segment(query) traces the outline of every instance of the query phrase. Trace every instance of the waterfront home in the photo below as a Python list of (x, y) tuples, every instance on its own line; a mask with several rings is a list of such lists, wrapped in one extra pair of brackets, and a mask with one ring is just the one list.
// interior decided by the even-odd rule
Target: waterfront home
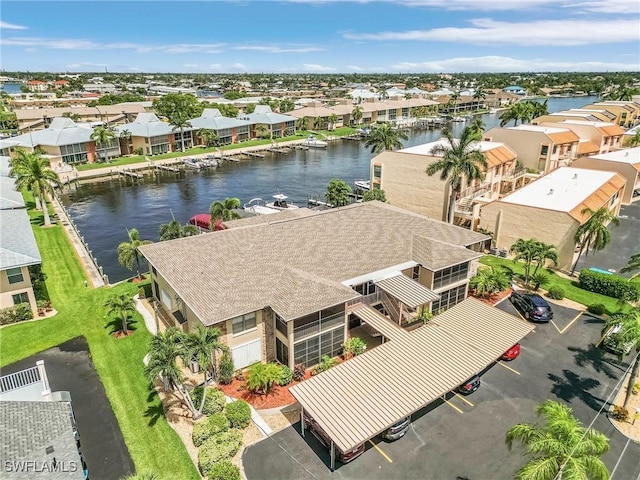
[(556, 112), (534, 118), (531, 123), (535, 125), (550, 122), (559, 122), (565, 120), (599, 121), (604, 122), (612, 122), (615, 120), (616, 116), (605, 109), (571, 109), (567, 110)]
[(492, 232), (495, 246), (501, 249), (508, 249), (519, 239), (533, 238), (556, 247), (558, 254), (558, 265), (560, 269), (570, 270), (576, 254), (576, 243), (573, 238), (579, 226), (588, 220), (589, 215), (583, 212), (587, 207), (596, 212), (601, 207), (609, 208), (615, 216), (619, 213), (625, 189), (626, 180), (619, 173), (570, 167), (561, 167), (506, 196), (481, 207), (480, 227)]
[[(448, 309), (466, 298), (469, 280), (490, 237), (378, 202), (367, 202), (319, 212), (297, 209), (296, 213), (257, 217), (250, 224), (242, 220), (226, 222), (227, 230), (143, 246), (141, 252), (149, 262), (153, 296), (157, 300), (159, 319), (167, 326), (176, 326), (189, 333), (199, 325), (220, 327), (222, 341), (230, 347), (236, 369), (255, 362), (276, 360), (291, 367), (301, 362), (308, 367), (318, 364), (322, 355), (338, 356), (350, 329), (361, 324), (354, 311), (373, 316), (393, 328), (411, 326), (422, 309), (435, 312)], [(387, 316), (379, 314), (383, 308)]]
[(513, 94), (518, 95), (524, 95), (528, 94), (526, 88), (520, 86), (514, 85), (506, 87), (503, 90), (504, 92)]
[(108, 125), (124, 123), (128, 122), (137, 114), (146, 111), (142, 105), (135, 103), (122, 103), (124, 104), (107, 105), (103, 105), (92, 107), (76, 107), (74, 108), (66, 107), (29, 109), (17, 109), (14, 111), (17, 119), (19, 132), (29, 132), (46, 128), (50, 125), (54, 118), (63, 117), (67, 114), (73, 114), (78, 121), (85, 122), (97, 122)]
[(0, 223), (1, 227), (0, 233), (0, 309), (10, 307), (22, 303), (28, 303), (31, 307), (32, 311), (36, 313), (37, 307), (29, 272), (29, 266), (41, 264), (41, 257), (35, 239), (22, 194), (15, 189), (15, 178), (9, 177), (10, 157), (0, 156)]
[(635, 148), (623, 149), (581, 158), (576, 160), (573, 165), (575, 167), (619, 173), (626, 180), (626, 184), (622, 200), (622, 204), (628, 204), (635, 200), (640, 199), (640, 146)]
[(252, 124), (251, 129), (251, 138), (257, 137), (257, 131), (259, 126), (263, 126), (270, 139), (281, 138), (287, 136), (294, 135), (296, 130), (295, 122), (297, 118), (293, 116), (273, 112), (268, 105), (256, 105), (254, 112), (249, 114), (245, 113), (239, 115), (238, 119), (250, 122)]
[(619, 126), (610, 122), (591, 122), (579, 120), (564, 120), (560, 122), (543, 122), (538, 125), (545, 127), (568, 128), (581, 138), (576, 157), (581, 157), (587, 155), (599, 154), (622, 148), (622, 137), (625, 131)]
[(629, 101), (604, 101), (581, 107), (582, 109), (589, 110), (600, 110), (605, 109), (616, 117), (611, 121), (622, 127), (628, 128), (636, 125), (640, 116), (640, 103)]
[[(192, 127), (198, 129), (207, 129), (212, 130), (217, 134), (219, 144), (224, 145), (244, 141), (250, 139), (250, 128), (252, 124), (250, 121), (237, 119), (223, 116), (218, 109), (204, 109), (200, 117), (188, 120)], [(202, 145), (204, 142), (196, 130), (196, 135), (199, 141)]]
[(194, 147), (193, 136), (194, 127), (185, 127), (182, 132), (168, 123), (160, 120), (154, 113), (139, 113), (134, 122), (116, 126), (114, 129), (118, 136), (124, 131), (128, 131), (131, 136), (130, 142), (133, 152), (141, 151), (146, 155), (153, 155), (176, 151), (180, 151), (182, 147), (182, 143), (181, 138), (184, 138), (184, 149)]
[(91, 139), (93, 131), (92, 125), (77, 123), (66, 117), (54, 118), (46, 129), (27, 133), (5, 140), (0, 141), (0, 148), (4, 143), (11, 144), (10, 150), (20, 147), (32, 151), (39, 149), (44, 152), (44, 158), (49, 159), (51, 168), (56, 169), (63, 168), (65, 164), (70, 165), (98, 161), (99, 157), (103, 159), (107, 159), (120, 156), (120, 149), (118, 139), (114, 139), (105, 145), (97, 146), (95, 141)]
[(483, 134), (483, 138), (488, 141), (502, 142), (506, 144), (517, 153), (519, 164), (523, 167), (541, 173), (547, 173), (561, 166), (569, 166), (571, 162), (577, 155), (580, 137), (567, 127), (563, 128), (530, 125), (519, 125), (515, 127), (502, 128), (498, 127), (489, 130)]
[[(385, 151), (374, 157), (371, 161), (370, 175), (372, 188), (379, 188), (383, 190), (389, 203), (396, 206), (440, 220), (447, 220), (450, 190), (448, 182), (441, 180), (439, 173), (429, 177), (425, 172), (428, 166), (442, 158), (430, 153), (438, 145), (448, 145), (444, 139), (395, 151)], [(516, 170), (517, 153), (503, 143), (482, 141), (471, 145), (483, 153), (487, 161), (487, 167), (484, 181), (477, 181), (470, 185), (463, 185), (461, 194), (456, 203), (456, 221), (462, 225), (469, 225), (478, 217), (480, 205), (497, 198), (502, 194), (510, 192), (531, 180), (535, 176)]]

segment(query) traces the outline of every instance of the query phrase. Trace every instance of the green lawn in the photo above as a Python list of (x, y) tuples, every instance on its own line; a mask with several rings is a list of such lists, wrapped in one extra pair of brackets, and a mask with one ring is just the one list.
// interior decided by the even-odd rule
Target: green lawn
[[(585, 290), (577, 286), (577, 281), (568, 279), (560, 276), (550, 270), (544, 270), (549, 276), (550, 283), (544, 287), (547, 291), (552, 286), (557, 286), (563, 288), (566, 298), (587, 306), (594, 304), (603, 304), (606, 308), (609, 314), (618, 311), (621, 307), (617, 299), (606, 296)], [(491, 256), (484, 256), (479, 260), (482, 264), (494, 267), (502, 265), (506, 266), (513, 270), (518, 276), (524, 276), (524, 263), (517, 263), (512, 260)]]
[(142, 318), (136, 313), (132, 327), (136, 329), (135, 334), (118, 340), (109, 335), (113, 328), (106, 325), (113, 319), (107, 318), (102, 305), (107, 297), (115, 293), (136, 293), (138, 288), (129, 282), (110, 288), (93, 289), (84, 287), (85, 274), (60, 224), (46, 229), (39, 226), (42, 215), (32, 213), (34, 232), (43, 261), (43, 269), (47, 276), (47, 288), (53, 307), (59, 312), (55, 317), (30, 323), (18, 324), (0, 329), (0, 362), (3, 366), (24, 358), (80, 335), (86, 336), (89, 345), (91, 356), (116, 416), (137, 471), (149, 469), (168, 478), (195, 479), (199, 476), (181, 441), (165, 420), (158, 396), (150, 388), (144, 376), (142, 359), (147, 352), (151, 336), (145, 328)]

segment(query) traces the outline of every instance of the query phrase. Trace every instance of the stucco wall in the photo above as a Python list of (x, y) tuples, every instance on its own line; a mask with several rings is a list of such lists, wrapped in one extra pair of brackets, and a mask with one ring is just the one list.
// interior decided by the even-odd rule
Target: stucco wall
[(29, 274), (28, 267), (21, 267), (23, 281), (21, 282), (10, 284), (8, 280), (7, 272), (6, 270), (0, 271), (0, 308), (5, 308), (14, 306), (12, 295), (15, 295), (23, 292), (27, 293), (31, 307), (34, 312), (36, 311), (36, 302)]
[[(530, 168), (540, 171), (545, 169), (552, 151), (552, 143), (548, 137), (540, 132), (513, 130), (505, 128), (493, 128), (484, 133), (483, 137), (485, 140), (504, 143), (517, 153), (517, 157), (518, 161), (523, 167)], [(549, 145), (548, 152), (546, 158), (540, 156), (541, 149), (542, 145)]]
[(594, 170), (616, 172), (623, 176), (626, 180), (624, 192), (622, 196), (622, 204), (630, 204), (633, 194), (634, 187), (639, 180), (640, 173), (633, 165), (619, 162), (613, 162), (586, 157), (582, 157), (574, 161), (572, 165), (574, 167)]

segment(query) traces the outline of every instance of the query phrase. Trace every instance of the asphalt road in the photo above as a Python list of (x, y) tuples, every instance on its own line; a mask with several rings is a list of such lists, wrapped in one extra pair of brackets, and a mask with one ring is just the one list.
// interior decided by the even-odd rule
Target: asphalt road
[[(404, 437), (392, 443), (374, 439), (375, 447), (369, 442), (364, 454), (348, 464), (339, 466), (334, 473), (329, 472), (329, 452), (311, 435), (300, 437), (299, 423), (247, 448), (242, 459), (248, 480), (329, 478), (348, 479), (378, 479), (495, 480), (512, 478), (525, 461), (518, 446), (510, 452), (504, 442), (506, 431), (516, 423), (536, 421), (535, 407), (546, 399), (561, 401), (573, 408), (575, 415), (586, 425), (594, 421), (593, 427), (610, 437), (610, 450), (602, 458), (612, 473), (612, 480), (637, 480), (640, 476), (640, 445), (630, 442), (613, 427), (604, 413), (598, 413), (601, 406), (605, 405), (621, 380), (626, 364), (617, 364), (614, 356), (594, 347), (600, 336), (602, 324), (598, 318), (554, 305), (554, 323), (538, 324), (535, 331), (522, 340), (522, 354), (514, 361), (495, 364), (481, 375), (482, 385), (478, 391), (464, 398), (450, 395), (447, 403), (439, 401), (414, 415), (411, 429)], [(513, 313), (510, 303), (507, 299), (498, 306)]]
[(87, 343), (83, 336), (76, 338), (10, 365), (2, 368), (2, 375), (4, 375), (35, 366), (36, 361), (44, 360), (51, 391), (70, 391), (73, 409), (75, 414), (81, 441), (81, 449), (92, 480), (110, 480), (119, 479), (134, 473), (135, 469), (104, 388), (91, 360)]

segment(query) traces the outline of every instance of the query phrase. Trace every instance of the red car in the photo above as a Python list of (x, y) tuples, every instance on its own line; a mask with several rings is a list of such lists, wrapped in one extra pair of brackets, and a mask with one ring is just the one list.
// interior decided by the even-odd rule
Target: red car
[(521, 344), (517, 343), (514, 345), (502, 355), (501, 359), (506, 361), (510, 361), (514, 359), (519, 356), (521, 349), (520, 345)]

